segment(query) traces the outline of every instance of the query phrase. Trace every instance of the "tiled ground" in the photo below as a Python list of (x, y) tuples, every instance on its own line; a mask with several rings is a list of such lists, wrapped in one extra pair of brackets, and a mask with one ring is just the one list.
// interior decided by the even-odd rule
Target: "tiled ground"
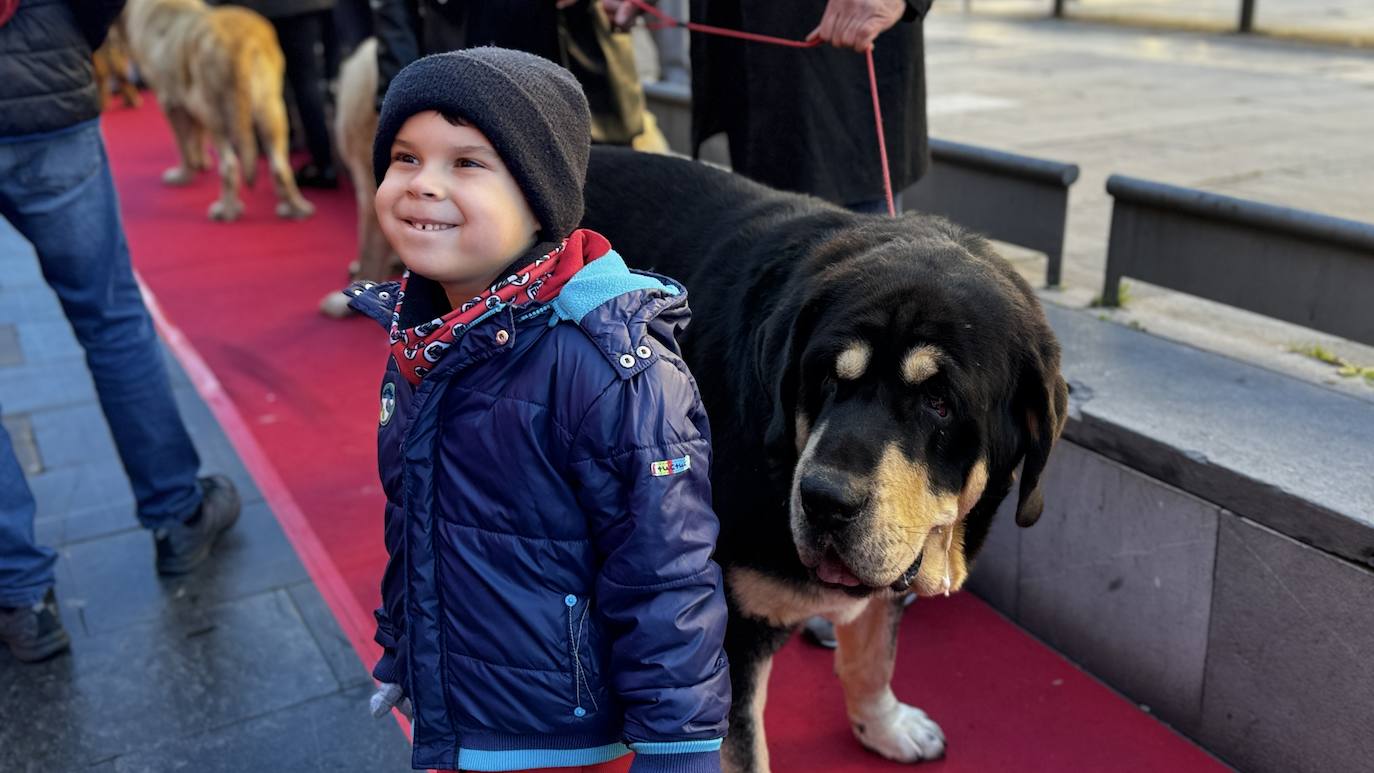
[[(1254, 22), (1255, 30), (1277, 34), (1318, 35), (1335, 40), (1352, 38), (1374, 41), (1374, 5), (1362, 0), (1254, 0)], [(1065, 12), (1072, 18), (1106, 18), (1158, 23), (1171, 23), (1233, 29), (1238, 25), (1242, 0), (1065, 0)], [(978, 13), (1044, 14), (1053, 7), (1053, 0), (965, 0), (964, 4), (949, 3), (951, 7), (970, 7)]]
[(295, 555), (272, 514), (209, 411), (171, 358), (175, 397), (207, 470), (227, 473), (237, 482), (246, 504), (239, 524), (221, 543), (209, 564), (187, 578), (161, 579), (153, 570), (153, 540), (134, 520), (133, 501), (78, 348), (53, 296), (42, 282), (30, 247), (0, 220), (0, 406), (39, 504), (36, 526), (40, 540), (59, 549), (58, 591), (73, 652), (41, 665), (21, 665), (0, 647), (0, 771), (161, 771), (191, 766), (206, 771), (293, 770), (409, 770), (409, 746), (392, 719), (373, 720), (366, 710), (371, 681)]

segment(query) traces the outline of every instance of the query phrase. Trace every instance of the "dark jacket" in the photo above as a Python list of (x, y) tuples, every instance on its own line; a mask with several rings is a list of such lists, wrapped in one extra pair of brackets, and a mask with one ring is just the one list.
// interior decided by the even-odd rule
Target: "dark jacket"
[[(825, 45), (811, 49), (797, 49), (692, 33), (693, 148), (716, 133), (728, 133), (732, 170), (774, 187), (815, 195), (844, 206), (883, 197), (883, 184), (866, 60), (862, 54)], [(933, 0), (909, 0), (907, 17), (876, 39), (874, 57), (894, 194), (922, 177), (928, 165), (922, 18)], [(827, 0), (692, 0), (693, 21), (791, 39), (802, 40), (821, 20)]]
[(390, 81), (402, 67), (423, 55), (491, 44), (536, 54), (568, 68), (583, 87), (591, 110), (593, 142), (627, 144), (643, 131), (644, 98), (637, 76), (631, 41), (627, 33), (613, 32), (599, 0), (583, 0), (566, 9), (557, 9), (553, 0), (372, 0), (374, 23), (378, 46), (378, 109)]
[(93, 50), (103, 42), (110, 25), (122, 9), (125, 0), (22, 0), (14, 16), (0, 28), (0, 137), (16, 137), (46, 134), (97, 118), (100, 106), (91, 57)]
[[(719, 524), (711, 508), (709, 427), (694, 382), (679, 355), (675, 335), (689, 320), (684, 290), (650, 275), (630, 272), (612, 251), (577, 273), (551, 302), (515, 316), (508, 306), (491, 310), (471, 326), (415, 388), (398, 375), (394, 358), (388, 364), (380, 396), (379, 467), (386, 495), (385, 540), (388, 552), (376, 638), (386, 653), (373, 672), (379, 680), (401, 684), (414, 705), (414, 768), (501, 770), (599, 763), (636, 750), (635, 770), (717, 771), (730, 700), (728, 666), (722, 649), (726, 612), (719, 568), (711, 559)], [(398, 285), (390, 282), (361, 291), (351, 305), (389, 327)], [(400, 325), (410, 328), (434, 314), (411, 309), (424, 290), (412, 278)]]

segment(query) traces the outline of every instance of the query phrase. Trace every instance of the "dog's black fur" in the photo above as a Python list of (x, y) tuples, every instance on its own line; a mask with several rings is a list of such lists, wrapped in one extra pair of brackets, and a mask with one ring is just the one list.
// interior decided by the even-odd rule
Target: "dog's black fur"
[[(1023, 462), (1016, 521), (1029, 526), (1041, 513), (1038, 479), (1065, 417), (1067, 391), (1058, 371), (1059, 348), (1030, 287), (983, 239), (937, 217), (910, 213), (896, 219), (852, 213), (811, 197), (778, 192), (718, 169), (678, 158), (596, 147), (588, 173), (585, 226), (602, 232), (631, 266), (666, 274), (687, 286), (694, 318), (680, 340), (708, 411), (713, 433), (713, 502), (722, 525), (716, 558), (725, 570), (746, 566), (799, 590), (822, 587), (814, 568), (803, 563), (789, 519), (799, 448), (796, 419), (799, 411), (813, 428), (827, 422), (826, 444), (815, 453), (841, 476), (871, 472), (881, 450), (897, 444), (906, 458), (926, 468), (932, 489), (959, 492), (978, 459), (986, 464), (988, 482), (964, 521), (964, 553), (970, 560), (984, 541), (994, 511), (1012, 487), (1014, 470)], [(738, 710), (753, 692), (752, 664), (780, 647), (787, 631), (744, 614), (733, 601), (727, 642)], [(814, 529), (815, 551), (834, 550), (848, 563), (855, 563), (850, 549), (872, 524), (847, 512)], [(935, 344), (946, 354), (936, 375), (916, 386), (901, 383), (895, 365), (913, 346)], [(835, 357), (856, 339), (872, 346), (872, 372), (853, 382), (834, 378)], [(835, 589), (859, 596), (910, 584), (912, 571), (881, 576), (868, 566), (848, 565), (862, 585)], [(761, 732), (736, 710), (728, 745)], [(815, 502), (802, 502), (810, 519)]]

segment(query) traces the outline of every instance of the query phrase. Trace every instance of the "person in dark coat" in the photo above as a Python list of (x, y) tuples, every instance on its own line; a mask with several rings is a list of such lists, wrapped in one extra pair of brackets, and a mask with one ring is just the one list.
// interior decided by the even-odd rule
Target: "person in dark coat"
[(325, 112), (327, 75), (332, 68), (327, 62), (336, 43), (335, 39), (334, 12), (335, 0), (211, 0), (218, 4), (229, 3), (250, 8), (268, 19), (274, 27), (284, 55), (286, 75), (297, 109), (310, 160), (295, 172), (296, 181), (301, 187), (335, 188), (338, 184)]
[(612, 765), (634, 751), (631, 772), (718, 773), (730, 701), (728, 663), (723, 649), (726, 609), (720, 568), (712, 559), (719, 526), (710, 502), (710, 426), (675, 337), (689, 320), (685, 289), (671, 279), (629, 270), (602, 235), (579, 227), (590, 144), (590, 115), (584, 95), (571, 74), (548, 60), (508, 49), (478, 48), (420, 58), (396, 75), (383, 103), (373, 152), (378, 222), (408, 269), (400, 283), (354, 283), (350, 304), (388, 330), (392, 349), (379, 393), (379, 469), (387, 499), (383, 531), (388, 554), (375, 637), (385, 653), (372, 672), (382, 684), (371, 701), (378, 717), (394, 707), (413, 714), (413, 767), (494, 771)]
[[(919, 179), (928, 167), (922, 20), (934, 0), (691, 0), (691, 18), (696, 22), (797, 40), (817, 38), (832, 44), (815, 49), (798, 49), (691, 33), (693, 148), (719, 132), (727, 133), (732, 170), (779, 189), (811, 194), (859, 211), (886, 211), (866, 61), (857, 51), (873, 49), (893, 190), (898, 193)], [(603, 0), (618, 25), (629, 24), (639, 11), (625, 0)]]
[[(15, 6), (0, 0), (0, 218), (32, 245), (44, 277), (57, 296), (83, 350), (105, 418), (135, 495), (138, 520), (153, 534), (158, 572), (178, 575), (196, 568), (239, 516), (240, 500), (231, 480), (219, 474), (197, 479), (200, 461), (176, 407), (161, 348), (133, 272), (110, 168), (99, 125), (99, 103), (91, 52), (100, 45), (124, 4), (123, 0), (23, 0)], [(54, 587), (55, 552), (34, 540), (36, 503), (5, 430), (0, 425), (0, 642), (20, 661), (40, 661), (68, 649), (71, 641), (61, 622)]]
[(374, 25), (378, 44), (378, 108), (392, 78), (404, 66), (423, 55), (481, 46), (496, 46), (529, 52), (558, 63), (573, 73), (581, 85), (591, 108), (593, 142), (627, 145), (644, 131), (644, 99), (628, 34), (615, 30), (595, 0), (373, 0)]

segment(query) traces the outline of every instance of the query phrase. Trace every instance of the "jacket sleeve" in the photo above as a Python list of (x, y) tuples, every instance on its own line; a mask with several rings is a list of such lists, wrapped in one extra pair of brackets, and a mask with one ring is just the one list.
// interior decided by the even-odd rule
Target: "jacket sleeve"
[(372, 676), (380, 682), (396, 684), (406, 687), (406, 671), (402, 656), (403, 649), (401, 645), (404, 634), (403, 618), (400, 614), (403, 597), (403, 567), (404, 561), (402, 539), (403, 520), (401, 516), (401, 508), (389, 498), (385, 507), (384, 524), (384, 539), (388, 557), (381, 584), (382, 604), (374, 612), (377, 627), (373, 640), (383, 648), (383, 654), (372, 670)]
[(624, 705), (624, 738), (636, 754), (632, 773), (655, 771), (719, 771), (719, 746), (727, 727), (730, 687), (723, 641), (727, 614), (720, 567), (711, 559), (719, 527), (711, 505), (709, 429), (692, 380), (680, 363), (663, 357), (635, 376), (613, 384), (599, 396), (577, 430), (571, 464), (580, 502), (591, 523), (602, 565), (596, 586), (596, 600), (603, 625), (611, 638), (610, 684)]
[(386, 92), (395, 75), (405, 66), (420, 57), (418, 11), (414, 0), (372, 0), (371, 4), (377, 48), (378, 81), (375, 104), (379, 112)]

